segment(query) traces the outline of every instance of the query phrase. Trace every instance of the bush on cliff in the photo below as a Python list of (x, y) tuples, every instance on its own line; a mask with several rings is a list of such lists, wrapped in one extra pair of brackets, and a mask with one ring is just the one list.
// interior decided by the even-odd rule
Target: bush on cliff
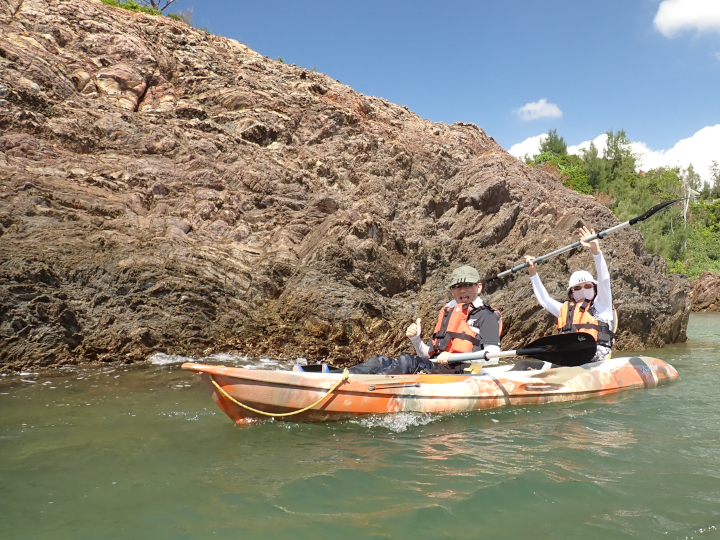
[(161, 15), (163, 14), (159, 11), (139, 3), (135, 0), (101, 0), (104, 4), (124, 9), (135, 12), (142, 12), (153, 15)]
[(555, 154), (551, 152), (544, 152), (534, 157), (532, 165), (537, 166), (545, 164), (549, 164), (555, 167), (557, 171), (557, 175), (562, 179), (563, 185), (583, 194), (593, 194), (592, 186), (588, 183), (588, 179), (583, 167), (581, 160), (578, 156), (570, 155)]

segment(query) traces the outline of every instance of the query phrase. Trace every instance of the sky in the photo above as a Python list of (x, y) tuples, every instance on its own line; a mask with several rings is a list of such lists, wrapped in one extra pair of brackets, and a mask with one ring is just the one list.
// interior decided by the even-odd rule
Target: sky
[(421, 117), (440, 122), (470, 121), (480, 126), (504, 148), (517, 156), (536, 153), (542, 135), (554, 128), (576, 152), (594, 140), (601, 145), (606, 131), (624, 129), (635, 149), (643, 152), (642, 168), (692, 164), (704, 178), (709, 178), (708, 168), (712, 160), (720, 161), (720, 0), (476, 0), (472, 1), (338, 0), (266, 0), (262, 2), (231, 0), (178, 0), (169, 11), (192, 8), (195, 25), (239, 41), (266, 56), (325, 73), (360, 92), (404, 105)]

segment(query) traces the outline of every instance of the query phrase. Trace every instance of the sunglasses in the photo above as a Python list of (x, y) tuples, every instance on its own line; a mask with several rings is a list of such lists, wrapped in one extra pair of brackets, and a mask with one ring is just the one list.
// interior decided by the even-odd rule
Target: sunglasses
[(478, 283), (460, 283), (450, 286), (450, 289), (469, 288), (478, 285)]
[(590, 283), (586, 283), (583, 285), (577, 285), (573, 287), (572, 286), (572, 290), (577, 291), (579, 291), (583, 289), (592, 289), (594, 286), (594, 284)]

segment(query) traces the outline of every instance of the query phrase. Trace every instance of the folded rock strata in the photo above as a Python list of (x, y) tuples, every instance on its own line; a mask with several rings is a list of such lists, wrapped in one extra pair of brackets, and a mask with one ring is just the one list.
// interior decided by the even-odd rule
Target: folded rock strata
[[(0, 365), (7, 370), (98, 361), (139, 361), (156, 352), (199, 355), (223, 351), (329, 360), (338, 364), (357, 362), (374, 353), (393, 355), (409, 348), (403, 329), (418, 316), (422, 317), (425, 338), (431, 333), (438, 307), (450, 299), (445, 285), (454, 266), (469, 263), (489, 277), (521, 261), (524, 254), (541, 254), (576, 240), (574, 230), (583, 223), (600, 230), (618, 222), (611, 212), (591, 198), (564, 188), (557, 179), (512, 157), (478, 126), (461, 122), (451, 125), (427, 121), (401, 106), (357, 92), (326, 75), (268, 59), (233, 40), (215, 36), (173, 20), (109, 7), (96, 0), (0, 0)], [(626, 230), (604, 240), (620, 322), (619, 347), (636, 349), (684, 340), (690, 305), (688, 280), (666, 274), (661, 258), (646, 254), (639, 232)], [(503, 346), (511, 347), (553, 331), (553, 319), (535, 303), (526, 273), (489, 284), (486, 298), (504, 313)], [(593, 266), (588, 252), (574, 252), (543, 264), (540, 271), (551, 294), (562, 299), (569, 272)]]

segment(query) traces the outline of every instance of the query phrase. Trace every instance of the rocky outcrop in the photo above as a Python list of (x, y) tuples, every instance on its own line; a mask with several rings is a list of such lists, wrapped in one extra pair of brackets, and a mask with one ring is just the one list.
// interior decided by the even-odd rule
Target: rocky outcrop
[(720, 312), (720, 274), (715, 274), (710, 272), (706, 272), (691, 281), (693, 302), (692, 303), (692, 310), (696, 312)]
[[(455, 265), (474, 264), (487, 278), (521, 261), (524, 253), (539, 254), (574, 241), (574, 229), (582, 223), (600, 229), (618, 222), (611, 212), (591, 198), (566, 189), (553, 176), (518, 162), (475, 124), (435, 124), (381, 98), (363, 95), (327, 76), (265, 58), (237, 42), (188, 27), (182, 22), (112, 8), (94, 0), (0, 0), (0, 361), (3, 370), (94, 361), (137, 361), (156, 351), (193, 355), (225, 350), (330, 360), (339, 364), (359, 361), (372, 353), (396, 354), (408, 347), (403, 328), (418, 315), (423, 317), (426, 338), (438, 307), (449, 299), (445, 283)], [(621, 323), (619, 346), (633, 349), (684, 340), (689, 308), (688, 281), (665, 273), (661, 259), (646, 254), (640, 233), (627, 229), (604, 241)], [(553, 321), (533, 301), (528, 277), (524, 274), (489, 283), (486, 296), (505, 316), (503, 344), (510, 347), (552, 331)], [(569, 272), (592, 265), (589, 253), (563, 254), (540, 268), (549, 292), (561, 299)]]

